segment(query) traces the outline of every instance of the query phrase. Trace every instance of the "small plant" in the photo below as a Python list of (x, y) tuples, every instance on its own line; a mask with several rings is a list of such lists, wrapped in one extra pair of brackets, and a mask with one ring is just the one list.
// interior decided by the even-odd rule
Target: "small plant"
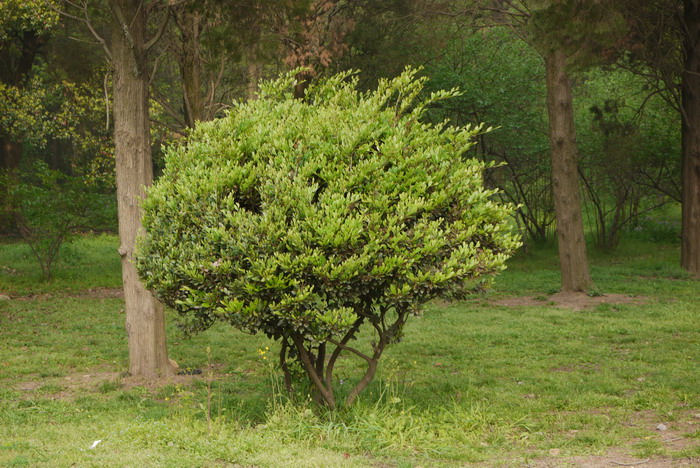
[(30, 173), (18, 177), (14, 174), (0, 174), (0, 185), (6, 189), (7, 196), (4, 201), (4, 211), (14, 217), (23, 240), (27, 243), (39, 264), (44, 278), (50, 280), (52, 273), (52, 267), (63, 245), (70, 242), (77, 231), (104, 227), (117, 218), (113, 200), (108, 196), (99, 192), (95, 187), (87, 184), (79, 177), (68, 176), (59, 171), (52, 170), (44, 162), (37, 162)]
[[(144, 281), (164, 302), (181, 313), (181, 326), (190, 333), (203, 330), (220, 320), (252, 333), (261, 332), (281, 342), (279, 361), (289, 390), (293, 382), (289, 361), (300, 362), (319, 402), (336, 407), (334, 372), (340, 353), (350, 353), (366, 362), (366, 371), (350, 390), (345, 401), (349, 406), (372, 380), (385, 347), (401, 340), (408, 316), (421, 313), (423, 304), (436, 297), (462, 298), (485, 289), (519, 243), (507, 224), (512, 208), (494, 202), (495, 191), (483, 188), (484, 163), (466, 156), (481, 128), (425, 124), (420, 118), (427, 106), (458, 93), (444, 90), (419, 101), (425, 80), (416, 78), (416, 70), (408, 70), (395, 79), (381, 81), (377, 90), (363, 94), (356, 90), (357, 79), (347, 72), (310, 86), (304, 100), (292, 99), (293, 73), (262, 85), (259, 100), (237, 103), (225, 118), (197, 126), (187, 144), (168, 150), (164, 174), (150, 191), (143, 206), (146, 236), (141, 239), (136, 265)], [(350, 345), (363, 326), (375, 333), (369, 351)]]

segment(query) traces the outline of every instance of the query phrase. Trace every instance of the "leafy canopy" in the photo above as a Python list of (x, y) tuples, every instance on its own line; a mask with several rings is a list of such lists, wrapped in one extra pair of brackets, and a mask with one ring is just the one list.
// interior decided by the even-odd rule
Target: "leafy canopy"
[[(364, 322), (372, 325), (377, 338), (370, 353), (354, 353), (367, 361), (371, 374), (385, 345), (399, 340), (407, 315), (421, 311), (421, 305), (434, 297), (459, 298), (484, 288), (519, 243), (506, 224), (511, 208), (492, 201), (493, 190), (484, 189), (481, 176), (486, 165), (466, 155), (481, 127), (453, 127), (423, 123), (421, 119), (427, 105), (458, 94), (454, 91), (439, 91), (419, 100), (425, 80), (416, 78), (416, 71), (407, 69), (399, 78), (381, 81), (377, 90), (363, 94), (356, 90), (357, 78), (351, 73), (342, 73), (310, 86), (304, 100), (292, 99), (293, 73), (262, 85), (259, 100), (236, 103), (225, 118), (197, 126), (187, 144), (167, 150), (165, 175), (150, 189), (143, 206), (146, 235), (140, 241), (136, 265), (148, 287), (183, 316), (182, 327), (191, 332), (203, 330), (219, 319), (251, 333), (260, 331), (282, 341), (282, 362), (288, 357), (298, 358), (327, 403), (333, 407), (332, 364), (341, 350), (352, 350), (347, 344)], [(328, 363), (324, 384), (325, 345), (333, 343), (337, 348)]]

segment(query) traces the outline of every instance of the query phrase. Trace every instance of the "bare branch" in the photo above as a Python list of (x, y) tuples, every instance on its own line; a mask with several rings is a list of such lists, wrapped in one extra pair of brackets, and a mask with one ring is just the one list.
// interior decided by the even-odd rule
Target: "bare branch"
[[(337, 345), (336, 348), (329, 359), (328, 364), (326, 370), (326, 386), (332, 393), (332, 381), (333, 371), (335, 363), (339, 356), (341, 351), (343, 348)], [(355, 335), (365, 318), (359, 317), (353, 325), (340, 342), (342, 345), (346, 345), (349, 340)]]
[(60, 15), (83, 23), (85, 24), (93, 36), (102, 46), (109, 60), (112, 61), (112, 54), (105, 39), (97, 32), (92, 23), (89, 15), (86, 0), (82, 6), (69, 0), (61, 0), (65, 3), (83, 12), (83, 17), (79, 17), (57, 7), (51, 2), (48, 0), (44, 0), (49, 7)]
[(372, 358), (358, 350), (354, 348), (348, 346), (336, 340), (329, 338), (328, 341), (336, 346), (341, 349), (346, 350), (358, 356), (363, 359), (369, 363), (372, 363)]
[(110, 112), (109, 101), (108, 82), (109, 72), (105, 73), (105, 74), (103, 86), (104, 86), (105, 103), (106, 113), (106, 131), (109, 131), (110, 121)]

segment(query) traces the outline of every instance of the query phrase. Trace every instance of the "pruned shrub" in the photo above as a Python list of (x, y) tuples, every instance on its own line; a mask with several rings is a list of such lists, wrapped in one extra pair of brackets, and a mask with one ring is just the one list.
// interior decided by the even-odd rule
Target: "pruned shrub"
[[(462, 298), (486, 287), (519, 243), (506, 222), (512, 207), (497, 204), (482, 182), (483, 163), (466, 156), (480, 128), (427, 124), (420, 120), (427, 105), (455, 95), (456, 91), (441, 91), (419, 100), (424, 82), (411, 69), (394, 79), (381, 81), (375, 91), (360, 93), (352, 73), (340, 74), (311, 86), (303, 100), (293, 99), (293, 74), (262, 85), (259, 100), (236, 103), (225, 118), (198, 125), (186, 144), (167, 150), (164, 175), (149, 191), (143, 206), (146, 235), (140, 240), (136, 259), (141, 277), (157, 296), (181, 315), (181, 326), (188, 332), (198, 332), (221, 320), (250, 333), (262, 332), (281, 342), (280, 363), (289, 388), (292, 384), (288, 363), (296, 359), (304, 370), (319, 400), (336, 407), (333, 372), (339, 355), (345, 351), (367, 362), (366, 371), (345, 397), (349, 405), (372, 379), (385, 346), (400, 341), (406, 320), (432, 298)], [(350, 344), (363, 326), (375, 335), (368, 350)]]

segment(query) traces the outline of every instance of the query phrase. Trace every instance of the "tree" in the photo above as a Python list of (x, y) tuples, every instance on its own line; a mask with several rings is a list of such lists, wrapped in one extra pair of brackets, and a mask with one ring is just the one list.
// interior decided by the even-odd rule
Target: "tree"
[(24, 171), (19, 174), (0, 173), (0, 189), (4, 190), (8, 197), (6, 208), (14, 219), (24, 241), (30, 248), (41, 268), (43, 279), (50, 280), (52, 276), (52, 267), (59, 254), (61, 247), (74, 239), (77, 230), (99, 229), (111, 225), (110, 220), (114, 220), (113, 199), (97, 190), (95, 185), (83, 177), (69, 176), (59, 171), (50, 169), (44, 161), (37, 161), (32, 171)]
[(453, 124), (464, 125), (478, 121), (494, 127), (493, 131), (480, 135), (476, 151), (483, 160), (496, 162), (495, 166), (486, 172), (487, 183), (501, 190), (501, 196), (517, 206), (516, 221), (520, 229), (536, 242), (544, 242), (552, 238), (554, 230), (554, 209), (551, 191), (551, 168), (549, 154), (548, 126), (545, 102), (544, 69), (541, 58), (531, 47), (516, 37), (507, 28), (495, 27), (477, 31), (461, 28), (456, 24), (453, 38), (444, 45), (440, 58), (426, 66), (425, 70), (430, 79), (428, 86), (432, 89), (460, 88), (461, 96), (439, 103), (430, 110), (431, 120), (438, 122), (448, 117)]
[(625, 51), (631, 63), (631, 69), (647, 79), (652, 90), (665, 96), (667, 100), (675, 106), (681, 115), (681, 168), (682, 176), (681, 189), (682, 221), (681, 244), (681, 266), (696, 276), (700, 276), (700, 2), (696, 0), (626, 0), (607, 4), (608, 10), (626, 18), (628, 30), (618, 47)]
[[(400, 340), (408, 316), (421, 313), (423, 303), (435, 297), (462, 298), (486, 287), (519, 243), (506, 224), (510, 209), (491, 200), (496, 191), (483, 188), (482, 177), (485, 164), (465, 155), (481, 127), (455, 128), (421, 122), (426, 106), (451, 96), (455, 92), (438, 92), (418, 102), (425, 79), (415, 80), (416, 70), (408, 70), (395, 80), (381, 80), (377, 90), (366, 94), (356, 91), (357, 80), (344, 73), (310, 85), (303, 100), (293, 99), (296, 71), (263, 86), (259, 100), (236, 104), (226, 118), (197, 126), (187, 144), (169, 150), (165, 173), (149, 192), (144, 205), (146, 233), (136, 256), (139, 274), (164, 302), (182, 314), (181, 327), (195, 333), (221, 320), (251, 333), (261, 332), (281, 342), (280, 364), (291, 389), (290, 359), (299, 361), (320, 401), (336, 407), (333, 374), (340, 353), (348, 352), (366, 361), (366, 371), (346, 396), (348, 406), (371, 381), (385, 347)], [(364, 325), (375, 333), (370, 350), (365, 352), (350, 344)]]
[(552, 171), (552, 187), (556, 218), (560, 266), (562, 278), (562, 291), (586, 291), (593, 285), (588, 266), (581, 208), (577, 162), (578, 156), (574, 120), (571, 81), (568, 71), (575, 65), (589, 62), (595, 55), (592, 51), (600, 49), (600, 43), (609, 41), (618, 26), (619, 16), (605, 17), (605, 10), (597, 0), (508, 0), (500, 1), (482, 0), (476, 2), (476, 11), (482, 15), (487, 23), (510, 26), (518, 36), (537, 50), (544, 58)]
[(282, 15), (278, 20), (276, 28), (287, 50), (284, 62), (288, 67), (299, 69), (295, 91), (296, 98), (302, 98), (312, 79), (323, 69), (328, 68), (332, 61), (340, 57), (347, 51), (348, 47), (344, 41), (345, 37), (354, 27), (355, 23), (353, 19), (344, 13), (351, 9), (356, 0), (305, 0), (298, 2), (293, 0), (286, 3), (286, 8), (279, 9)]
[(166, 125), (170, 130), (185, 135), (199, 121), (205, 121), (221, 115), (235, 95), (243, 90), (241, 51), (249, 36), (258, 36), (247, 32), (256, 28), (263, 19), (261, 0), (243, 2), (239, 0), (185, 0), (171, 5), (169, 12), (170, 22), (158, 46), (157, 67), (152, 80), (153, 99), (161, 106), (166, 118), (157, 122)]
[[(26, 89), (31, 77), (31, 72), (36, 56), (47, 40), (58, 20), (58, 16), (44, 0), (6, 0), (0, 3), (0, 91), (5, 99), (10, 96), (27, 99), (33, 99), (27, 95)], [(0, 130), (0, 167), (15, 172), (19, 167), (22, 151), (22, 137), (6, 125), (1, 125)]]
[(579, 170), (588, 200), (586, 215), (597, 246), (606, 251), (614, 249), (630, 226), (638, 225), (643, 215), (671, 201), (680, 202), (680, 125), (678, 112), (656, 93), (650, 93), (643, 78), (620, 67), (595, 67), (582, 73), (575, 91), (576, 116), (580, 155)]
[(138, 201), (145, 196), (145, 187), (151, 185), (153, 176), (151, 156), (149, 108), (149, 77), (147, 55), (150, 45), (146, 39), (148, 14), (141, 0), (110, 0), (110, 6), (113, 16), (111, 55), (114, 72), (114, 122), (116, 173), (120, 243), (119, 252), (122, 259), (122, 271), (126, 308), (126, 327), (129, 339), (129, 373), (150, 378), (170, 375), (174, 372), (167, 355), (164, 314), (163, 307), (139, 280), (133, 261), (134, 248), (136, 237), (141, 228), (141, 212)]
[(683, 154), (682, 175), (682, 188), (683, 192), (682, 215), (681, 266), (695, 275), (700, 277), (700, 0), (685, 0), (682, 21), (684, 67), (681, 80), (683, 117), (682, 136), (682, 150)]
[(548, 52), (545, 58), (547, 101), (552, 168), (552, 187), (556, 218), (560, 266), (562, 278), (562, 291), (587, 291), (592, 285), (586, 254), (586, 248), (583, 230), (583, 220), (579, 195), (578, 156), (574, 123), (571, 84), (567, 71), (567, 55), (561, 50), (555, 49)]
[[(145, 195), (145, 188), (152, 184), (153, 170), (151, 154), (149, 103), (150, 70), (148, 52), (159, 39), (167, 23), (167, 14), (163, 14), (166, 20), (162, 21), (156, 35), (147, 39), (149, 15), (154, 17), (160, 2), (145, 3), (141, 0), (109, 0), (111, 27), (111, 43), (105, 40), (91, 21), (88, 2), (83, 3), (76, 15), (70, 10), (62, 13), (84, 23), (103, 46), (113, 68), (114, 134), (117, 196), (120, 246), (118, 251), (122, 259), (122, 270), (129, 352), (129, 371), (132, 375), (149, 378), (172, 375), (175, 371), (167, 356), (164, 313), (163, 307), (139, 280), (133, 261), (135, 240), (142, 227), (140, 201)], [(73, 8), (78, 8), (78, 4), (67, 2)]]
[[(7, 172), (22, 186), (26, 180), (39, 180), (42, 174), (36, 163), (43, 160), (52, 168), (69, 175), (82, 177), (93, 182), (104, 175), (104, 171), (95, 169), (112, 159), (104, 156), (111, 146), (104, 125), (104, 94), (92, 78), (101, 65), (90, 59), (89, 51), (95, 46), (84, 41), (67, 41), (67, 26), (60, 23), (54, 4), (44, 0), (20, 2), (12, 0), (0, 2), (0, 172)], [(0, 205), (4, 205), (5, 211), (0, 217), (0, 231), (26, 233), (19, 221), (22, 209), (34, 201), (18, 198), (20, 192), (28, 196), (39, 193), (32, 190), (22, 190), (9, 197), (9, 191), (0, 192)], [(80, 61), (65, 68), (70, 56), (80, 56)]]

